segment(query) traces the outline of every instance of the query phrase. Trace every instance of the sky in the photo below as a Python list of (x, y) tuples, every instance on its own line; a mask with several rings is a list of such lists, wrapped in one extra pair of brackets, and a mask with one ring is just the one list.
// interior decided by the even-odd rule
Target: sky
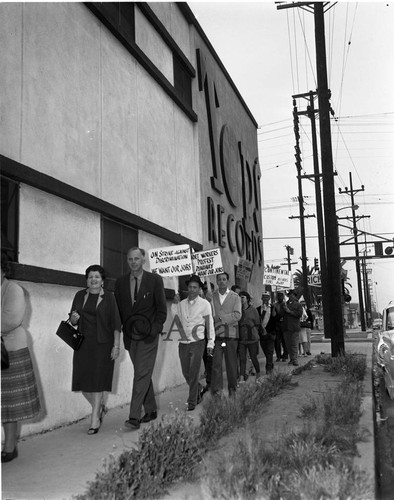
[[(267, 264), (279, 265), (286, 262), (286, 244), (294, 248), (292, 271), (301, 268), (300, 222), (288, 217), (299, 215), (297, 174), (294, 159), (293, 105), (292, 95), (317, 90), (313, 14), (299, 8), (278, 10), (275, 2), (192, 2), (188, 4), (205, 32), (259, 125), (258, 134), (259, 160), (262, 174), (261, 183), (264, 257)], [(336, 208), (340, 217), (352, 216), (350, 195), (338, 193), (349, 187), (349, 172), (352, 177), (353, 189), (364, 190), (355, 194), (356, 214), (360, 218), (356, 224), (359, 230), (393, 240), (394, 233), (394, 5), (386, 2), (338, 2), (325, 12), (325, 31), (329, 87), (332, 93), (331, 104), (334, 114), (331, 125), (333, 157), (335, 176)], [(366, 261), (371, 273), (373, 299), (380, 312), (394, 297), (394, 258)], [(300, 117), (302, 164), (304, 174), (313, 174), (310, 121), (307, 117)], [(308, 265), (312, 266), (315, 258), (319, 258), (316, 217), (305, 218), (305, 227)], [(316, 214), (314, 183), (304, 179), (302, 184), (306, 215)], [(357, 283), (354, 261), (346, 261), (345, 268), (348, 272), (352, 302), (358, 302)], [(341, 220), (340, 242), (352, 237), (350, 229), (351, 221)], [(354, 245), (341, 245), (341, 257), (354, 256)], [(361, 254), (374, 255), (374, 245), (359, 245)], [(298, 99), (297, 104), (299, 110), (305, 109), (306, 100)], [(376, 237), (366, 235), (367, 241), (377, 241)], [(364, 234), (358, 234), (359, 241), (365, 239)]]

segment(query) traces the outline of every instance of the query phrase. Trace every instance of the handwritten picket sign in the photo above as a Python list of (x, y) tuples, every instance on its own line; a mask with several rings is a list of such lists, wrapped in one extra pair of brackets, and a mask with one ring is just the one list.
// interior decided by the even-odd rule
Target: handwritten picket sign
[(245, 259), (239, 259), (238, 261), (236, 274), (236, 278), (246, 280), (244, 281), (249, 282), (250, 280), (251, 275), (253, 267), (253, 263)]
[(219, 274), (224, 272), (220, 248), (214, 248), (207, 250), (203, 251), (195, 252), (191, 255), (193, 267), (193, 273), (201, 277), (209, 276)]
[(164, 277), (169, 276), (179, 276), (192, 274), (192, 266), (190, 246), (186, 244), (182, 245), (171, 246), (153, 249), (148, 251), (149, 260), (151, 272), (158, 274)]

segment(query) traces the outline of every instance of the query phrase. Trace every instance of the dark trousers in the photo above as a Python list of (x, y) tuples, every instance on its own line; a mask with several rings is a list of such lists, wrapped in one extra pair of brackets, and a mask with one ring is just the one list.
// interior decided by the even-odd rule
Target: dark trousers
[(246, 373), (247, 355), (248, 351), (257, 376), (260, 372), (260, 368), (258, 358), (258, 354), (259, 348), (258, 341), (250, 343), (243, 343), (239, 342), (238, 347), (239, 356), (240, 360), (240, 375), (245, 377)]
[(273, 368), (273, 355), (275, 346), (275, 342), (276, 336), (269, 333), (266, 333), (268, 334), (264, 336), (260, 336), (260, 345), (266, 358), (266, 373), (268, 373), (272, 372)]
[[(223, 375), (222, 362), (224, 356), (226, 369), (228, 388), (230, 394), (235, 392), (237, 384), (237, 357), (238, 339), (229, 339), (217, 338), (215, 341), (215, 345), (212, 363), (212, 372), (211, 391), (215, 393), (223, 389)], [(225, 346), (220, 345), (225, 342)]]
[(179, 356), (183, 375), (189, 387), (189, 395), (187, 401), (189, 405), (197, 406), (198, 396), (201, 388), (199, 382), (201, 363), (203, 353), (205, 349), (205, 340), (199, 340), (201, 341), (192, 342), (187, 344), (183, 343), (179, 343)]
[(275, 349), (276, 357), (279, 359), (287, 359), (288, 357), (288, 353), (284, 339), (283, 333), (282, 331), (278, 331), (277, 333), (276, 331), (275, 344)]
[(299, 335), (299, 331), (295, 332), (289, 331), (285, 331), (284, 333), (284, 337), (289, 355), (290, 359), (290, 361), (294, 362), (297, 361), (298, 353)]
[(203, 359), (205, 371), (206, 385), (208, 389), (209, 389), (211, 385), (212, 371), (212, 361), (213, 357), (208, 355), (207, 353), (207, 349), (206, 349), (208, 342), (207, 338), (205, 341), (205, 347), (203, 355)]
[(156, 336), (153, 342), (147, 343), (143, 341), (138, 341), (132, 340), (131, 343), (129, 354), (134, 367), (134, 376), (129, 418), (139, 420), (141, 417), (141, 410), (143, 405), (146, 413), (156, 412), (157, 408), (152, 381), (151, 379), (157, 355), (159, 336)]

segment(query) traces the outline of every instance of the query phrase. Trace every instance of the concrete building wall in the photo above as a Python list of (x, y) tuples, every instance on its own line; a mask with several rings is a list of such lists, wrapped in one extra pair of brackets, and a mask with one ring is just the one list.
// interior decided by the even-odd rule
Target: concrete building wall
[[(6, 59), (2, 59), (2, 88), (7, 89), (2, 106), (4, 124), (10, 124), (0, 138), (0, 146), (2, 154), (118, 206), (195, 240), (201, 240), (201, 221), (198, 215), (186, 220), (178, 216), (185, 207), (185, 178), (198, 203), (200, 190), (197, 159), (194, 154), (195, 126), (116, 39), (83, 4), (74, 3), (0, 4), (4, 44), (10, 47)], [(137, 39), (156, 63), (162, 61), (167, 69), (161, 68), (171, 81), (172, 64), (161, 40), (148, 36), (145, 17), (140, 12), (136, 17), (136, 23), (144, 19), (143, 26), (137, 29)]]
[[(19, 264), (53, 271), (81, 275), (90, 264), (102, 262), (102, 214), (83, 205), (88, 196), (141, 219), (195, 242), (206, 249), (219, 246), (208, 235), (207, 198), (224, 207), (223, 220), (234, 213), (234, 223), (243, 218), (241, 189), (242, 183), (239, 159), (239, 142), (249, 163), (257, 157), (256, 128), (229, 79), (198, 32), (175, 3), (151, 3), (150, 7), (197, 72), (197, 48), (207, 60), (210, 78), (215, 84), (220, 105), (215, 115), (214, 139), (220, 146), (220, 138), (224, 136), (224, 162), (236, 199), (236, 206), (232, 206), (226, 195), (211, 191), (212, 155), (205, 95), (199, 87), (198, 75), (192, 79), (192, 110), (197, 117), (195, 122), (184, 109), (83, 3), (0, 3), (0, 45), (5, 48), (0, 55), (1, 118), (0, 152), (3, 157), (30, 168), (34, 178), (21, 182), (19, 192)], [(25, 323), (45, 409), (40, 419), (22, 426), (22, 435), (39, 432), (89, 415), (90, 408), (81, 395), (71, 393), (72, 352), (55, 334), (60, 321), (66, 318), (78, 287), (21, 280), (28, 302), (28, 311)], [(142, 8), (135, 6), (136, 44), (172, 85), (173, 81), (172, 59), (168, 47), (149, 22)], [(178, 357), (178, 343), (175, 335), (161, 337), (154, 377), (155, 390), (160, 391), (183, 382)], [(116, 364), (113, 391), (108, 398), (108, 407), (126, 404), (130, 401), (133, 368), (124, 349)], [(79, 190), (77, 202), (36, 187), (34, 175), (45, 174), (51, 185), (58, 181)], [(173, 241), (150, 231), (141, 223), (138, 229), (139, 246), (147, 249), (173, 245)], [(239, 258), (237, 252), (229, 249), (229, 234), (222, 249), (224, 265), (234, 283), (234, 268)], [(256, 265), (249, 288), (260, 291), (258, 280), (263, 268)], [(166, 289), (178, 289), (177, 279), (164, 278)], [(170, 314), (163, 330), (168, 333), (171, 323)], [(246, 216), (250, 217), (253, 203), (249, 201)]]

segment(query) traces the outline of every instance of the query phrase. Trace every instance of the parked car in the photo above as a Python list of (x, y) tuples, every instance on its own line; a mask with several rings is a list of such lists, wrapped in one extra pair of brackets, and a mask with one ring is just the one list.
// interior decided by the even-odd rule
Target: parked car
[(372, 326), (373, 330), (377, 330), (381, 329), (383, 323), (382, 320), (383, 319), (377, 318), (373, 320)]
[(379, 334), (377, 349), (377, 360), (379, 365), (383, 368), (384, 374), (385, 386), (390, 398), (394, 400), (394, 301), (391, 301), (387, 307), (383, 311), (382, 328)]

